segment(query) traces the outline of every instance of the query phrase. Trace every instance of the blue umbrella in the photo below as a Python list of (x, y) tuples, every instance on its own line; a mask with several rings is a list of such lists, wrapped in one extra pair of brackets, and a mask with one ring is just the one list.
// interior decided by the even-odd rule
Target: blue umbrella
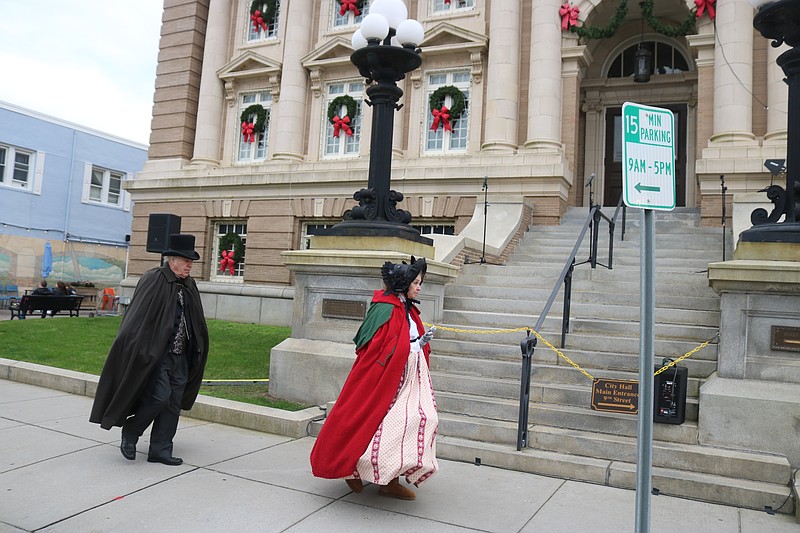
[(53, 262), (52, 257), (52, 249), (50, 241), (48, 240), (45, 245), (44, 253), (42, 261), (42, 273), (41, 271), (42, 278), (47, 278), (52, 271)]

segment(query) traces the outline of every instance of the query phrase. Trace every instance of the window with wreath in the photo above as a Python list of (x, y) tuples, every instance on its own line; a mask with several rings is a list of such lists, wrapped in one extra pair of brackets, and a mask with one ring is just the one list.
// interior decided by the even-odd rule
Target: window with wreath
[(276, 38), (278, 34), (278, 27), (281, 8), (281, 0), (253, 0), (250, 4), (250, 8), (248, 14), (248, 27), (247, 38), (248, 42), (262, 40), (272, 38)]
[(460, 71), (445, 73), (436, 73), (428, 75), (428, 86), (427, 129), (425, 149), (425, 153), (446, 153), (466, 151), (468, 138), (470, 79), (470, 71)]
[(475, 4), (475, 0), (433, 0), (433, 13), (439, 13), (473, 8)]
[(364, 17), (369, 11), (369, 4), (371, 0), (330, 0), (333, 4), (333, 19), (332, 24), (333, 28), (340, 28), (355, 25), (360, 23)]
[(0, 144), (0, 184), (17, 188), (30, 189), (33, 182), (33, 172), (34, 168), (35, 152), (9, 145)]
[[(653, 69), (650, 75), (667, 74), (676, 74), (690, 70), (688, 61), (681, 51), (667, 43), (656, 41), (643, 41), (641, 45), (651, 52), (653, 59), (652, 63)], [(641, 43), (637, 43), (627, 47), (614, 58), (609, 67), (606, 77), (613, 78), (632, 77), (635, 72), (635, 54)]]
[(362, 107), (364, 84), (360, 82), (346, 82), (328, 85), (327, 89), (325, 125), (324, 157), (358, 156), (359, 151), (362, 116)]
[(239, 139), (237, 161), (242, 162), (263, 161), (267, 155), (270, 117), (272, 98), (271, 93), (266, 92), (249, 93), (240, 95), (239, 114), (239, 119), (237, 123), (237, 134)]
[(215, 223), (214, 255), (215, 261), (211, 275), (211, 279), (215, 281), (226, 281), (241, 282), (244, 276), (247, 230), (247, 221), (227, 221)]

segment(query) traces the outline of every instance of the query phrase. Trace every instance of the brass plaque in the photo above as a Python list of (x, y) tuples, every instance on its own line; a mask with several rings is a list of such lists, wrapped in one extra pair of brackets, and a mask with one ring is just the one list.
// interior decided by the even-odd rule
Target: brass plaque
[(592, 392), (591, 406), (593, 410), (634, 414), (638, 414), (638, 388), (639, 382), (634, 380), (606, 379), (596, 378), (593, 383)]
[(771, 349), (775, 350), (800, 352), (800, 327), (780, 326), (773, 325), (771, 328)]
[(322, 305), (322, 316), (325, 318), (339, 318), (360, 320), (364, 318), (366, 310), (366, 303), (361, 301), (330, 299), (324, 298)]

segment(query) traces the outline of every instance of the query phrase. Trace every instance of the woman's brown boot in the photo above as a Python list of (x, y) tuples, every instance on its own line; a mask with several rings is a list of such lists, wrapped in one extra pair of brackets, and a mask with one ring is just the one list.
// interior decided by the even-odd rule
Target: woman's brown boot
[(356, 493), (361, 493), (363, 489), (363, 483), (361, 479), (357, 479), (353, 478), (354, 479), (345, 479), (346, 483), (351, 490)]
[(399, 478), (395, 478), (386, 485), (382, 485), (379, 489), (379, 495), (405, 500), (415, 500), (416, 496), (413, 491), (403, 486), (399, 482)]

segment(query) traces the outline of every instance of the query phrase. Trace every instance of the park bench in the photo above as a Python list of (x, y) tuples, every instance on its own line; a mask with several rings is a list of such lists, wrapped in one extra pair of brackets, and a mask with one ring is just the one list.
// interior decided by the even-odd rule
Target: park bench
[(10, 305), (11, 319), (17, 318), (20, 319), (25, 318), (25, 314), (29, 315), (36, 311), (42, 311), (42, 318), (47, 316), (46, 311), (58, 312), (63, 311), (68, 311), (70, 317), (74, 316), (79, 317), (80, 310), (83, 296), (26, 295), (24, 295), (18, 300)]

